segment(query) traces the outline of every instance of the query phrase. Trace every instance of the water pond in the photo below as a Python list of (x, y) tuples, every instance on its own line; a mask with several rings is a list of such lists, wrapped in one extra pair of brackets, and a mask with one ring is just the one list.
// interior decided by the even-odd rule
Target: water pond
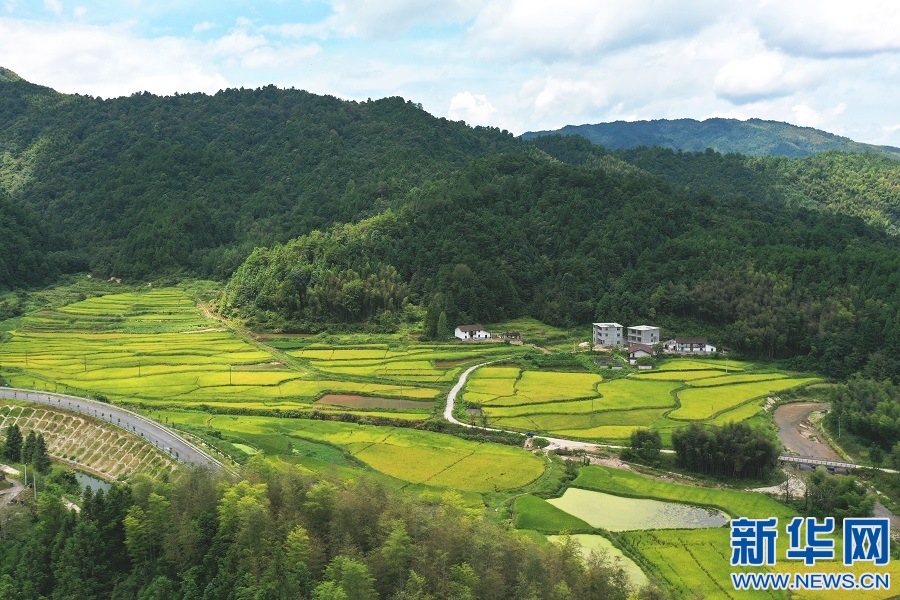
[(620, 497), (604, 493), (574, 488), (570, 488), (559, 498), (547, 500), (551, 504), (583, 520), (592, 526), (610, 531), (627, 531), (651, 529), (669, 529), (710, 528), (722, 526), (730, 520), (729, 516), (718, 510), (661, 501)]
[(112, 484), (108, 482), (87, 474), (76, 471), (75, 476), (81, 488), (84, 489), (89, 486), (90, 486), (93, 491), (97, 491), (101, 489), (105, 491), (109, 490), (112, 486)]
[(551, 535), (546, 538), (552, 542), (562, 543), (566, 536), (578, 542), (581, 548), (582, 556), (587, 557), (593, 550), (599, 554), (606, 553), (614, 564), (621, 567), (625, 572), (634, 587), (643, 587), (649, 584), (649, 580), (637, 564), (625, 555), (606, 538), (600, 535), (588, 534), (576, 534), (578, 535), (563, 536)]

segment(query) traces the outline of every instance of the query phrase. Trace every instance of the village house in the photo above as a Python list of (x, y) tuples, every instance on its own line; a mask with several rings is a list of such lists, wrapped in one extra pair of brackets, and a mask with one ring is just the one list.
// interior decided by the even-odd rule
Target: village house
[(470, 325), (462, 325), (456, 327), (454, 335), (458, 339), (466, 341), (475, 340), (487, 340), (491, 338), (490, 333), (480, 324), (472, 324)]
[(636, 364), (637, 359), (645, 357), (653, 357), (653, 348), (648, 345), (637, 343), (631, 343), (628, 348), (629, 360), (632, 365)]
[(679, 337), (664, 342), (664, 348), (666, 352), (681, 354), (710, 354), (717, 351), (716, 347), (708, 343), (707, 338), (697, 337)]
[(626, 341), (630, 344), (642, 344), (650, 346), (660, 342), (660, 327), (645, 325), (628, 327)]
[(623, 326), (617, 323), (593, 323), (593, 342), (595, 346), (614, 347), (624, 345), (623, 332)]

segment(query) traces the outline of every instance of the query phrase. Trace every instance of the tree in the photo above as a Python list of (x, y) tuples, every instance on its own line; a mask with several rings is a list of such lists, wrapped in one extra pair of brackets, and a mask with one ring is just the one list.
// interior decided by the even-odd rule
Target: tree
[(52, 464), (43, 434), (42, 433), (37, 436), (34, 447), (32, 451), (32, 462), (39, 473), (44, 474), (50, 471)]
[(34, 455), (34, 450), (37, 443), (37, 437), (33, 429), (28, 434), (22, 446), (21, 459), (23, 463), (33, 463)]
[(423, 339), (429, 340), (438, 338), (438, 324), (440, 316), (442, 312), (442, 299), (440, 294), (436, 294), (428, 305), (423, 323)]
[(648, 429), (637, 429), (632, 431), (630, 438), (632, 454), (647, 464), (654, 464), (659, 461), (660, 453), (662, 446), (661, 437), (659, 431)]
[(441, 311), (437, 323), (436, 329), (437, 335), (437, 339), (444, 340), (450, 337), (451, 333), (448, 323), (447, 317), (445, 311)]
[(4, 455), (9, 461), (17, 463), (22, 461), (22, 449), (23, 441), (21, 432), (19, 426), (15, 424), (7, 428), (6, 442), (3, 451)]
[(377, 594), (374, 587), (374, 581), (366, 565), (346, 556), (340, 555), (332, 560), (326, 571), (327, 580), (338, 584), (348, 598), (355, 600), (377, 600)]

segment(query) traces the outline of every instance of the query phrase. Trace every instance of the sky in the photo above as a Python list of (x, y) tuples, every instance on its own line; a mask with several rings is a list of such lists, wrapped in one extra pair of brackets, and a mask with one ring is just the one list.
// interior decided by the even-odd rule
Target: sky
[(0, 0), (0, 64), (30, 81), (65, 92), (110, 98), (145, 91), (163, 95), (275, 84), (353, 100), (401, 95), (437, 116), (505, 129), (517, 134), (567, 125), (625, 120), (726, 117), (770, 119), (818, 128), (864, 142), (900, 146), (900, 7), (895, 0), (580, 0), (278, 0), (262, 1), (240, 0)]

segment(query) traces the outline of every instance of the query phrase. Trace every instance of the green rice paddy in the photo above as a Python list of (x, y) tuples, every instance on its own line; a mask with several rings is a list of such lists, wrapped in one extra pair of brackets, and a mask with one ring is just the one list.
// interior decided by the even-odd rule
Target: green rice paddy
[(540, 477), (544, 470), (544, 461), (527, 451), (514, 447), (471, 441), (427, 431), (328, 421), (228, 415), (211, 416), (207, 414), (176, 411), (168, 411), (159, 414), (173, 423), (207, 427), (246, 440), (254, 446), (273, 454), (279, 453), (283, 445), (280, 440), (321, 442), (337, 448), (375, 470), (405, 482), (477, 492), (490, 492), (521, 487)]
[[(0, 361), (10, 385), (93, 396), (100, 393), (118, 402), (155, 406), (205, 406), (263, 409), (310, 409), (317, 398), (329, 394), (367, 395), (392, 400), (420, 401), (422, 419), (433, 413), (435, 400), (441, 397), (463, 368), (470, 363), (522, 351), (503, 345), (413, 345), (390, 347), (386, 344), (371, 344), (358, 347), (327, 347), (312, 340), (299, 340), (288, 353), (236, 334), (213, 319), (206, 318), (187, 295), (177, 288), (101, 296), (17, 319), (0, 348)], [(340, 406), (319, 406), (317, 410), (342, 410)], [(366, 406), (366, 410), (378, 412), (379, 406)], [(403, 405), (407, 414), (416, 407)]]
[(762, 410), (761, 398), (817, 381), (813, 378), (793, 377), (789, 373), (757, 371), (756, 365), (743, 361), (729, 361), (726, 373), (725, 361), (700, 359), (670, 359), (662, 363), (663, 370), (635, 374), (629, 377), (605, 381), (598, 375), (590, 373), (559, 372), (490, 366), (479, 369), (470, 378), (462, 397), (464, 401), (478, 405), (493, 426), (561, 436), (621, 443), (627, 440), (635, 429), (646, 427), (658, 429), (666, 442), (674, 429), (683, 426), (685, 421), (698, 421), (719, 424), (752, 418)]

